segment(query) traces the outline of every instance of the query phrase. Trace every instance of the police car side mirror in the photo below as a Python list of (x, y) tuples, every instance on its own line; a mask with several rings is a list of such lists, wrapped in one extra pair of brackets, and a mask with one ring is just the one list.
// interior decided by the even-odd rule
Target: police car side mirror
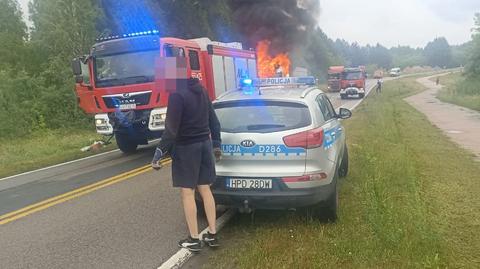
[(338, 118), (343, 119), (347, 119), (351, 117), (352, 116), (352, 112), (348, 109), (344, 108), (340, 108), (339, 111), (339, 113), (337, 115)]

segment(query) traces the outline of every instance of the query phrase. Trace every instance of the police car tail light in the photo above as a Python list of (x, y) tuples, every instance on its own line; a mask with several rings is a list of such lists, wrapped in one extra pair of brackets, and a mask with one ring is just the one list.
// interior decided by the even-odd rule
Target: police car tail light
[(291, 135), (284, 137), (283, 140), (286, 146), (291, 147), (299, 147), (308, 149), (320, 147), (323, 143), (323, 139), (324, 133), (322, 128), (317, 128), (315, 129), (306, 131)]
[(295, 177), (288, 177), (282, 178), (283, 182), (287, 183), (302, 182), (314, 181), (318, 180), (322, 180), (327, 178), (327, 174), (322, 172), (317, 174), (306, 175)]

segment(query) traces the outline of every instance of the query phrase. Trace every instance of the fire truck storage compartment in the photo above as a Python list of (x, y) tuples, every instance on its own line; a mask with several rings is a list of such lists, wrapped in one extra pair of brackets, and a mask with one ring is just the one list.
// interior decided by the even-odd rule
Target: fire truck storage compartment
[(257, 78), (256, 63), (255, 59), (237, 58), (230, 57), (226, 56), (214, 55), (212, 57), (214, 79), (215, 95), (218, 96), (226, 91), (231, 90), (235, 90), (239, 85), (239, 80), (243, 77)]

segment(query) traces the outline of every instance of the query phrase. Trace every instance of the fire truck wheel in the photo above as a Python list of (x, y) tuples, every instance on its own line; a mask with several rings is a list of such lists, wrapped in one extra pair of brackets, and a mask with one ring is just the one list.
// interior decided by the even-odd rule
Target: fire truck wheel
[(118, 147), (123, 153), (134, 153), (136, 150), (138, 145), (136, 141), (131, 140), (127, 135), (123, 134), (116, 133), (115, 136)]

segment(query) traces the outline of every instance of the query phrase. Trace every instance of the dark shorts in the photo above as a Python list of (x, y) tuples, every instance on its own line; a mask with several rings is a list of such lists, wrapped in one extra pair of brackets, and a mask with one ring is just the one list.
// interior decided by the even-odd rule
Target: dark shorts
[(206, 140), (206, 141), (185, 145), (175, 145), (172, 155), (172, 171), (173, 187), (191, 188), (193, 189), (200, 185), (209, 185), (213, 184), (216, 178), (215, 165), (215, 160), (211, 140)]

